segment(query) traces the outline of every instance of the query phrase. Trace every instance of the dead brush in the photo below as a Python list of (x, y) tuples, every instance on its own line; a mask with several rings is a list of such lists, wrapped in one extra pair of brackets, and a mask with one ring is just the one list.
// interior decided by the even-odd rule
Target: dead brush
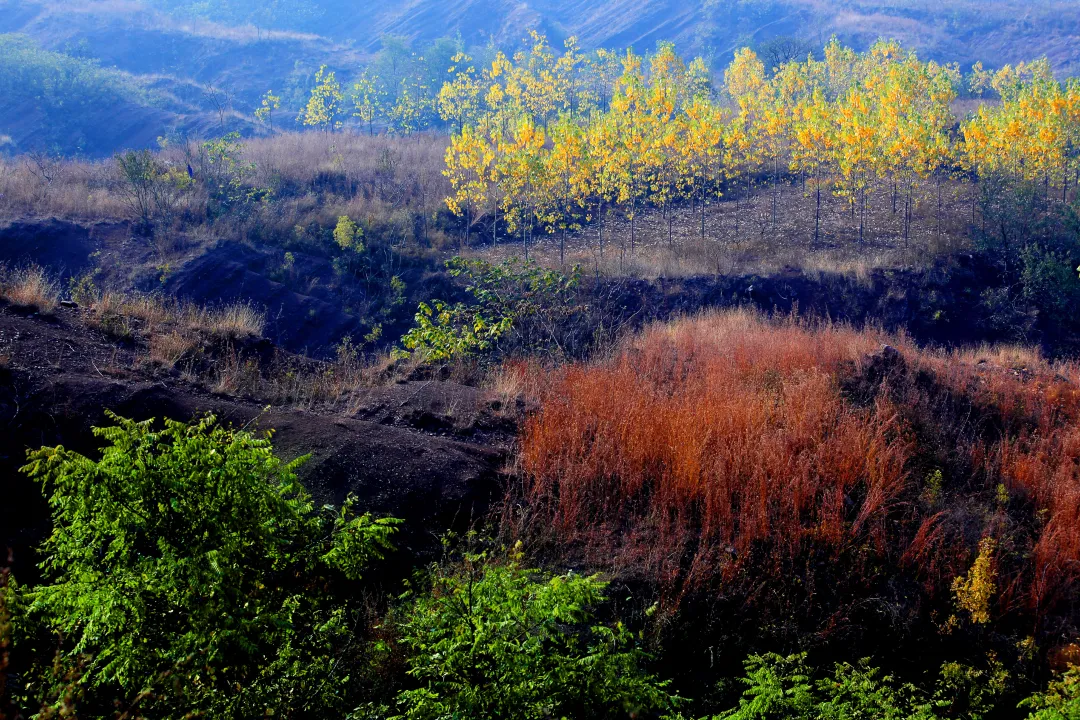
[(246, 338), (261, 337), (265, 329), (266, 318), (264, 313), (251, 303), (237, 302), (215, 308), (202, 308), (188, 307), (183, 314), (184, 323), (189, 329), (202, 331), (212, 335), (232, 340)]
[(259, 397), (262, 386), (262, 374), (258, 361), (252, 358), (246, 357), (231, 346), (222, 358), (215, 365), (215, 371), (212, 384), (212, 388), (215, 393), (230, 395), (239, 395)]
[[(508, 513), (510, 533), (557, 553), (575, 547), (593, 567), (649, 579), (673, 605), (687, 593), (715, 593), (748, 601), (771, 583), (789, 583), (793, 571), (810, 593), (816, 581), (863, 593), (885, 567), (951, 607), (951, 581), (966, 572), (983, 536), (997, 537), (999, 577), (992, 614), (1028, 612), (1040, 619), (1053, 612), (1071, 612), (1068, 600), (1080, 586), (1080, 371), (1075, 365), (1049, 365), (1030, 353), (1003, 352), (1000, 358), (1023, 359), (1023, 369), (974, 362), (970, 354), (929, 352), (876, 332), (791, 320), (769, 321), (754, 313), (734, 310), (655, 326), (628, 341), (608, 360), (532, 373), (540, 377), (533, 396), (539, 405), (522, 430), (520, 462), (523, 483), (515, 513)], [(882, 352), (886, 340), (901, 350)]]
[(44, 269), (35, 264), (15, 270), (0, 270), (0, 295), (13, 305), (31, 308), (42, 314), (52, 314), (60, 303), (60, 286)]
[(82, 315), (87, 324), (115, 337), (124, 338), (130, 337), (138, 333), (152, 336), (168, 327), (175, 327), (179, 322), (181, 315), (181, 308), (176, 301), (148, 294), (122, 293), (107, 290), (93, 293), (88, 297), (83, 298), (83, 302), (89, 302)]
[(191, 337), (174, 330), (167, 333), (158, 333), (150, 336), (149, 343), (149, 359), (170, 368), (175, 366), (180, 360), (198, 345), (198, 341)]
[(511, 360), (504, 363), (490, 373), (482, 385), (495, 396), (497, 405), (494, 409), (498, 412), (512, 416), (518, 408), (524, 406), (530, 398), (535, 399), (540, 391), (540, 379), (544, 374), (544, 368), (534, 360)]

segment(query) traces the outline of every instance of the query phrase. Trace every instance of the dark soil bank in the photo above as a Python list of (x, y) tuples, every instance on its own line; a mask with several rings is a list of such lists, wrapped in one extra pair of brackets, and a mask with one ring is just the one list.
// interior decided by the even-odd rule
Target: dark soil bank
[(60, 444), (92, 456), (99, 444), (90, 428), (108, 423), (106, 409), (133, 419), (164, 418), (188, 420), (209, 412), (234, 425), (273, 431), (275, 451), (286, 460), (310, 454), (299, 474), (320, 502), (339, 503), (350, 493), (359, 496), (361, 509), (400, 517), (406, 521), (396, 543), (404, 550), (423, 554), (432, 548), (439, 532), (464, 525), (483, 516), (501, 489), (500, 473), (513, 432), (504, 422), (488, 419), (487, 399), (474, 389), (448, 383), (415, 383), (372, 390), (355, 411), (356, 417), (278, 408), (212, 394), (169, 373), (131, 370), (136, 350), (119, 346), (74, 322), (68, 309), (55, 318), (25, 317), (0, 309), (0, 346), (9, 362), (0, 372), (0, 471), (4, 501), (0, 506), (0, 541), (15, 546), (18, 573), (30, 569), (30, 550), (47, 532), (47, 514), (40, 490), (16, 470), (24, 463), (27, 449)]

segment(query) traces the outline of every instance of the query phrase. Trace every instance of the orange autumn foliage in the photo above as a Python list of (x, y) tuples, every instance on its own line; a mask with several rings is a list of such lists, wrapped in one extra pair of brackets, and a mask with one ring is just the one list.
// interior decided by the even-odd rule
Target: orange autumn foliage
[[(523, 508), (515, 531), (542, 537), (591, 566), (648, 579), (675, 600), (689, 592), (749, 593), (766, 580), (797, 582), (811, 588), (817, 575), (839, 574), (856, 594), (883, 573), (896, 575), (934, 599), (949, 601), (953, 579), (969, 570), (983, 537), (998, 536), (999, 571), (995, 613), (1059, 611), (1080, 577), (1080, 373), (1072, 366), (1050, 366), (1033, 357), (1022, 372), (963, 353), (933, 353), (879, 332), (794, 320), (770, 321), (748, 311), (709, 314), (649, 328), (603, 361), (547, 370), (536, 393), (538, 406), (522, 433)], [(940, 488), (928, 480), (934, 470), (946, 480)]]

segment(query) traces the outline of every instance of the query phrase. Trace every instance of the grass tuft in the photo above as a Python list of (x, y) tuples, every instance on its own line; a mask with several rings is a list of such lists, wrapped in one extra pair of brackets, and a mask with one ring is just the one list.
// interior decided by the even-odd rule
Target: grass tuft
[(13, 305), (31, 308), (42, 314), (49, 314), (55, 311), (60, 302), (60, 288), (57, 282), (47, 274), (43, 268), (34, 265), (0, 274), (0, 295)]

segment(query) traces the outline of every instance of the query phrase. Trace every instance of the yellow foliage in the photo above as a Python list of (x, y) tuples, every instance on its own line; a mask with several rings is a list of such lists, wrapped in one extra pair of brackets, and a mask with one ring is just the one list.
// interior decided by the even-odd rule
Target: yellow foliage
[[(831, 40), (822, 58), (788, 62), (769, 73), (752, 49), (739, 49), (724, 74), (724, 87), (713, 90), (706, 64), (699, 58), (687, 63), (668, 42), (647, 57), (604, 50), (585, 55), (572, 37), (559, 53), (540, 33), (532, 32), (527, 49), (508, 57), (500, 52), (479, 74), (460, 53), (436, 99), (441, 116), (457, 128), (445, 157), (453, 192), (446, 202), (453, 212), (476, 217), (482, 207), (497, 217), (501, 211), (512, 232), (538, 225), (550, 232), (576, 227), (582, 217), (602, 220), (607, 206), (616, 203), (631, 220), (642, 203), (667, 207), (692, 195), (703, 209), (710, 198), (766, 176), (778, 187), (786, 172), (804, 179), (807, 193), (817, 195), (816, 226), (820, 224), (822, 191), (848, 199), (853, 219), (858, 208), (860, 238), (870, 189), (881, 180), (892, 183), (894, 204), (903, 197), (905, 240), (920, 184), (940, 181), (961, 169), (975, 179), (988, 172), (1067, 187), (1080, 169), (1080, 82), (1058, 83), (1045, 61), (1008, 66), (993, 74), (978, 64), (970, 77), (972, 92), (998, 91), (1001, 103), (981, 105), (961, 123), (952, 111), (962, 81), (958, 66), (923, 61), (895, 41), (880, 41), (862, 54)], [(423, 109), (403, 106), (396, 109), (405, 128)]]
[(978, 554), (966, 577), (960, 576), (954, 579), (952, 587), (958, 606), (969, 613), (972, 621), (978, 624), (987, 624), (990, 619), (990, 604), (996, 589), (996, 570), (994, 566), (993, 555), (996, 548), (996, 542), (988, 536), (980, 542)]

